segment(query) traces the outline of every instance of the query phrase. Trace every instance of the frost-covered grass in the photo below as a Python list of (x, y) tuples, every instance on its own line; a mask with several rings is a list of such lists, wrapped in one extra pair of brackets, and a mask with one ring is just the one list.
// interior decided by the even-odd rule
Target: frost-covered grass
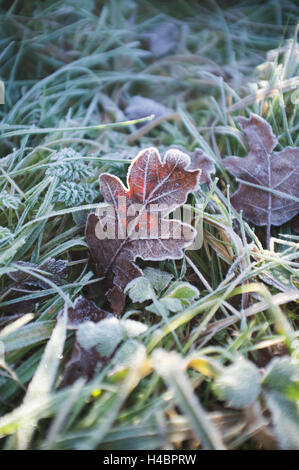
[[(279, 140), (278, 151), (288, 145), (299, 146), (298, 113), (294, 92), (299, 86), (299, 53), (296, 24), (299, 9), (295, 1), (235, 2), (235, 7), (213, 2), (94, 1), (30, 2), (3, 2), (0, 21), (1, 63), (0, 73), (6, 88), (6, 104), (0, 106), (1, 131), (0, 147), (0, 448), (61, 449), (176, 449), (221, 448), (238, 449), (299, 448), (298, 240), (289, 222), (280, 227), (272, 227), (270, 250), (265, 249), (265, 229), (246, 222), (229, 204), (229, 187), (234, 191), (238, 183), (225, 170), (220, 161), (227, 155), (245, 156), (247, 143), (233, 118), (255, 112), (270, 123)], [(129, 365), (110, 364), (89, 383), (80, 380), (68, 388), (59, 388), (62, 371), (74, 339), (73, 331), (66, 331), (65, 316), (56, 316), (80, 294), (94, 299), (98, 306), (108, 308), (100, 284), (94, 273), (84, 235), (85, 215), (102, 201), (98, 183), (99, 174), (107, 171), (124, 179), (130, 160), (140, 149), (155, 145), (162, 152), (173, 144), (190, 151), (199, 146), (215, 161), (217, 171), (211, 186), (203, 185), (195, 198), (203, 219), (203, 245), (199, 251), (187, 251), (184, 260), (140, 263), (143, 268), (157, 268), (169, 282), (160, 289), (152, 290), (153, 299), (143, 301), (130, 290), (125, 315), (148, 326), (139, 339), (140, 351)], [(144, 34), (161, 22), (175, 21), (179, 32), (178, 42), (168, 54), (156, 59), (148, 50)], [(140, 125), (117, 123), (129, 120), (124, 111), (136, 94), (157, 101), (174, 112)], [(40, 267), (50, 257), (66, 261), (68, 277), (58, 286)], [(179, 311), (167, 310), (167, 297), (180, 281), (194, 293), (184, 300)], [(35, 268), (23, 266), (25, 274), (32, 274), (36, 280), (31, 286), (21, 287), (11, 278), (19, 260), (37, 264)]]

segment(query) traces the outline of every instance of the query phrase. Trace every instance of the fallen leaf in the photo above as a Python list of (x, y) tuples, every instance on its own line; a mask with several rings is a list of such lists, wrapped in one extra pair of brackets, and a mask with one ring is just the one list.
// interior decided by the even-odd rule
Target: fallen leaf
[(105, 367), (109, 362), (111, 358), (103, 358), (94, 347), (86, 351), (77, 341), (74, 344), (72, 351), (71, 356), (65, 367), (62, 380), (60, 386), (62, 388), (66, 386), (71, 385), (75, 382), (80, 378), (84, 378), (88, 381), (92, 379), (98, 366), (99, 370)]
[(130, 101), (129, 105), (125, 109), (125, 113), (129, 120), (138, 119), (151, 115), (155, 115), (155, 117), (158, 117), (174, 113), (172, 112), (174, 111), (157, 102), (151, 99), (140, 96), (133, 96)]
[(185, 202), (188, 194), (197, 187), (200, 170), (190, 171), (188, 167), (190, 163), (190, 157), (176, 148), (167, 151), (162, 162), (158, 151), (154, 148), (149, 148), (140, 152), (138, 156), (133, 160), (128, 171), (127, 180), (128, 189), (124, 186), (120, 179), (110, 174), (101, 174), (100, 179), (100, 188), (106, 204), (96, 214), (92, 213), (88, 218), (86, 230), (86, 238), (99, 276), (109, 278), (112, 283), (112, 291), (108, 292), (109, 297), (113, 293), (121, 297), (120, 293), (132, 279), (141, 276), (142, 272), (134, 262), (138, 258), (150, 260), (178, 259), (183, 257), (183, 249), (192, 243), (196, 231), (189, 225), (176, 220), (169, 220), (166, 216)]
[(297, 215), (292, 221), (292, 230), (297, 234), (299, 234), (299, 215)]
[(190, 156), (191, 162), (187, 170), (194, 170), (201, 169), (200, 184), (205, 183), (210, 184), (212, 181), (210, 176), (216, 172), (215, 165), (211, 157), (204, 153), (201, 149), (197, 148), (193, 152), (189, 152), (179, 146), (173, 146), (169, 148), (175, 148), (183, 152), (184, 152)]
[(150, 50), (155, 57), (160, 57), (167, 54), (169, 52), (178, 44), (179, 38), (179, 31), (178, 27), (174, 24), (169, 22), (165, 22), (157, 25), (149, 32), (143, 34), (144, 39), (148, 41)]
[[(70, 357), (64, 369), (61, 387), (73, 384), (78, 379), (82, 377), (87, 380), (91, 380), (96, 370), (100, 370), (108, 364), (112, 357), (102, 357), (95, 347), (84, 349), (76, 338)], [(81, 296), (74, 301), (74, 306), (67, 309), (67, 325), (68, 329), (73, 329), (78, 330), (79, 326), (87, 322), (92, 322), (97, 323), (106, 318), (113, 318), (112, 314), (97, 307), (95, 303)]]
[(96, 306), (96, 305), (93, 301), (89, 300), (82, 296), (79, 296), (75, 301), (73, 307), (68, 307), (68, 328), (77, 329), (79, 325), (87, 321), (91, 321), (96, 323), (105, 318), (108, 318), (113, 316), (112, 314)]
[(70, 329), (76, 329), (76, 337), (70, 357), (64, 369), (61, 387), (73, 384), (78, 379), (84, 377), (87, 381), (92, 379), (96, 371), (100, 371), (109, 364), (121, 345), (126, 343), (130, 339), (135, 338), (141, 335), (147, 330), (147, 326), (140, 322), (129, 319), (118, 319), (113, 315), (99, 308), (91, 301), (81, 296), (74, 301), (74, 306), (67, 309), (67, 327)]
[[(35, 270), (41, 270), (50, 275), (42, 274), (57, 285), (61, 285), (65, 282), (67, 262), (64, 260), (57, 260), (53, 258), (49, 258), (40, 265), (34, 263), (21, 261), (15, 262), (15, 265), (21, 268), (18, 270), (9, 272), (8, 275), (14, 282), (4, 294), (2, 298), (4, 300), (16, 300), (13, 303), (1, 306), (1, 311), (11, 313), (26, 313), (34, 311), (39, 302), (46, 299), (49, 296), (41, 291), (49, 289), (49, 284), (35, 276), (26, 272), (21, 269), (22, 267), (27, 269), (33, 268), (32, 273)], [(33, 299), (18, 301), (18, 298), (23, 296), (32, 292), (36, 292), (36, 296), (38, 290), (41, 290), (40, 294)]]
[[(244, 217), (258, 226), (268, 226), (268, 242), (270, 235), (270, 225), (279, 226), (294, 217), (299, 211), (298, 199), (299, 195), (299, 169), (298, 165), (299, 153), (299, 147), (287, 147), (278, 153), (273, 151), (277, 144), (277, 140), (273, 133), (271, 126), (263, 119), (255, 114), (251, 114), (250, 118), (239, 117), (238, 121), (249, 142), (249, 153), (247, 157), (243, 158), (232, 156), (225, 158), (223, 164), (228, 171), (241, 180), (239, 188), (231, 197), (231, 203), (237, 211), (243, 211)], [(253, 187), (249, 184), (253, 184), (264, 188)]]
[[(55, 284), (59, 285), (63, 284), (63, 281), (66, 276), (66, 272), (67, 262), (63, 260), (58, 260), (51, 258), (39, 265), (29, 262), (19, 261), (15, 263), (17, 265), (21, 267), (38, 269), (39, 270), (44, 271), (50, 274), (49, 279), (53, 281)], [(27, 287), (31, 286), (34, 287), (38, 287), (44, 289), (48, 289), (49, 285), (45, 282), (32, 275), (25, 272), (20, 269), (20, 270), (10, 272), (8, 274), (10, 278), (17, 282), (18, 286)]]

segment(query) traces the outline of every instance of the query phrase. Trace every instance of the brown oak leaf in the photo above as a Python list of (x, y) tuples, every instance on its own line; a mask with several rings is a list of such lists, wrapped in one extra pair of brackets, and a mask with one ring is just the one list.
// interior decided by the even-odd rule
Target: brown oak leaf
[(148, 41), (150, 50), (154, 56), (154, 57), (159, 58), (167, 54), (178, 44), (179, 40), (179, 29), (176, 24), (168, 22), (164, 22), (157, 25), (153, 27), (151, 31), (143, 34), (143, 38)]
[(292, 230), (297, 234), (299, 234), (299, 215), (298, 215), (292, 220), (291, 227), (292, 225)]
[(178, 259), (183, 257), (183, 249), (192, 243), (195, 236), (195, 230), (189, 225), (176, 220), (169, 220), (168, 215), (185, 202), (188, 194), (197, 187), (200, 174), (200, 170), (189, 171), (190, 157), (176, 148), (167, 151), (162, 162), (158, 151), (154, 148), (149, 148), (140, 152), (138, 156), (132, 161), (127, 176), (127, 187), (125, 187), (119, 178), (109, 174), (101, 174), (100, 179), (100, 188), (106, 204), (96, 212), (89, 215), (86, 228), (86, 238), (99, 276), (109, 278), (113, 286), (108, 293), (108, 298), (119, 297), (117, 305), (113, 310), (121, 309), (123, 290), (129, 281), (143, 274), (134, 261), (138, 258), (149, 260)]
[(215, 165), (211, 157), (204, 153), (201, 149), (197, 148), (192, 152), (189, 152), (179, 146), (173, 146), (169, 148), (175, 148), (183, 152), (188, 154), (190, 156), (191, 162), (188, 168), (189, 171), (199, 169), (201, 170), (200, 184), (205, 183), (210, 184), (212, 181), (210, 176), (216, 172)]
[[(299, 195), (299, 147), (288, 147), (279, 152), (273, 151), (277, 144), (277, 140), (273, 133), (271, 126), (263, 119), (255, 114), (251, 114), (250, 118), (239, 117), (238, 121), (249, 142), (249, 155), (243, 158), (232, 156), (225, 158), (223, 164), (227, 170), (240, 180), (240, 186), (231, 198), (231, 203), (237, 211), (243, 211), (244, 217), (259, 226), (268, 226), (268, 240), (269, 238), (271, 225), (279, 226), (294, 217), (299, 211), (298, 199)], [(259, 189), (251, 184), (263, 187)]]
[(74, 306), (68, 308), (68, 328), (73, 329), (77, 329), (79, 325), (87, 321), (92, 321), (96, 323), (100, 321), (105, 318), (108, 318), (113, 316), (112, 314), (104, 310), (99, 308), (93, 301), (89, 300), (82, 296), (79, 296), (75, 301)]
[(128, 118), (133, 120), (134, 119), (139, 119), (153, 114), (156, 117), (158, 117), (173, 113), (173, 111), (162, 104), (158, 102), (148, 98), (142, 96), (136, 95), (131, 98), (128, 105), (125, 109), (125, 113)]
[(96, 370), (101, 371), (110, 361), (112, 357), (102, 357), (98, 352), (95, 347), (85, 350), (76, 340), (75, 342), (70, 357), (65, 367), (60, 387), (64, 387), (70, 385), (76, 382), (79, 378), (83, 378), (87, 381), (91, 380), (95, 374)]
[[(39, 265), (30, 262), (20, 261), (15, 262), (15, 266), (21, 268), (14, 271), (9, 272), (8, 275), (14, 282), (5, 292), (1, 299), (10, 300), (8, 301), (14, 300), (14, 302), (10, 304), (1, 306), (1, 310), (4, 312), (13, 313), (26, 313), (34, 311), (38, 303), (50, 296), (42, 291), (49, 289), (50, 285), (46, 282), (33, 275), (36, 269), (44, 272), (43, 276), (47, 278), (57, 285), (61, 285), (65, 283), (67, 275), (67, 262), (64, 260), (57, 260), (51, 257)], [(18, 301), (18, 298), (30, 293), (35, 292), (34, 298), (25, 300)], [(32, 274), (25, 272), (22, 268), (32, 270)], [(37, 295), (39, 290), (41, 292)]]
[[(108, 364), (111, 359), (111, 356), (102, 356), (95, 347), (88, 349), (84, 349), (80, 344), (76, 338), (69, 358), (64, 368), (62, 381), (60, 386), (63, 387), (70, 385), (80, 378), (88, 380), (92, 379), (96, 370), (101, 370)], [(105, 311), (96, 306), (94, 302), (89, 300), (82, 296), (75, 299), (73, 307), (69, 307), (67, 311), (68, 319), (68, 328), (77, 330), (79, 326), (85, 322), (90, 321), (97, 323), (105, 318), (110, 318), (114, 316), (110, 313)]]

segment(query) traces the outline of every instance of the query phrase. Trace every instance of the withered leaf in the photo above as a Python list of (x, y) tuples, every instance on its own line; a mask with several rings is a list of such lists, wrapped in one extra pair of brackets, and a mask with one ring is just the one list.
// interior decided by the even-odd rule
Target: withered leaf
[(137, 95), (132, 97), (129, 104), (125, 109), (125, 113), (128, 118), (133, 120), (134, 119), (139, 119), (153, 114), (156, 117), (158, 117), (173, 113), (173, 111), (162, 104), (155, 101), (154, 100)]
[[(21, 267), (38, 269), (46, 272), (50, 274), (49, 278), (58, 285), (61, 285), (66, 275), (66, 271), (67, 263), (65, 260), (58, 260), (51, 258), (39, 265), (29, 262), (19, 261), (15, 263), (17, 265)], [(10, 272), (8, 276), (20, 285), (25, 286), (40, 287), (38, 288), (46, 289), (50, 286), (45, 282), (32, 275), (25, 272), (20, 269), (20, 270)]]
[(205, 183), (212, 183), (211, 175), (215, 173), (216, 171), (215, 165), (211, 157), (204, 153), (201, 149), (197, 148), (192, 152), (189, 152), (179, 146), (173, 146), (170, 148), (175, 148), (185, 153), (186, 153), (190, 156), (191, 162), (187, 170), (194, 170), (201, 169), (200, 184)]
[(115, 288), (122, 291), (131, 280), (143, 274), (134, 262), (137, 257), (146, 260), (178, 259), (183, 257), (183, 249), (193, 242), (195, 231), (190, 225), (166, 218), (169, 214), (186, 201), (187, 195), (197, 187), (200, 170), (189, 171), (190, 157), (176, 148), (167, 151), (162, 162), (158, 151), (154, 148), (149, 148), (140, 152), (138, 156), (133, 160), (128, 171), (126, 188), (118, 177), (108, 174), (101, 174), (100, 179), (100, 186), (105, 202), (110, 204), (102, 211), (89, 215), (86, 230), (86, 238), (96, 265), (97, 272), (100, 277), (111, 276)]
[[(95, 346), (89, 349), (84, 349), (76, 339), (69, 359), (64, 369), (61, 387), (73, 384), (78, 378), (84, 378), (87, 380), (91, 380), (96, 370), (100, 370), (108, 364), (112, 357), (103, 357), (97, 350)], [(68, 319), (68, 329), (78, 329), (79, 325), (89, 321), (97, 323), (105, 318), (113, 317), (114, 316), (110, 313), (97, 307), (95, 303), (81, 296), (75, 300), (73, 307), (69, 307), (67, 311)]]
[[(40, 265), (34, 263), (22, 261), (18, 261), (14, 264), (20, 267), (18, 270), (9, 272), (8, 275), (13, 281), (15, 281), (5, 293), (2, 299), (9, 300), (16, 300), (12, 304), (2, 306), (1, 309), (3, 312), (14, 313), (25, 313), (32, 312), (40, 301), (48, 297), (42, 291), (50, 288), (48, 283), (37, 277), (22, 270), (21, 268), (33, 268), (32, 272), (35, 270), (41, 270), (48, 274), (43, 275), (56, 284), (61, 285), (65, 282), (67, 263), (65, 260), (57, 260), (53, 258), (49, 258)], [(39, 295), (33, 299), (18, 301), (17, 299), (31, 292), (41, 290), (40, 295)]]
[[(251, 114), (250, 118), (239, 117), (238, 121), (249, 142), (249, 153), (244, 159), (236, 156), (231, 156), (224, 159), (223, 165), (236, 177), (242, 181), (238, 189), (231, 197), (231, 203), (237, 211), (243, 211), (244, 217), (259, 226), (267, 225), (269, 230), (271, 225), (279, 226), (294, 217), (299, 211), (298, 199), (299, 195), (299, 147), (287, 147), (278, 153), (273, 151), (277, 144), (277, 140), (273, 133), (271, 126), (263, 119), (255, 114)], [(245, 183), (253, 184), (264, 187), (266, 189), (256, 188)]]
[(92, 379), (97, 369), (100, 370), (104, 368), (109, 362), (111, 358), (101, 356), (95, 347), (86, 350), (76, 341), (74, 344), (71, 356), (64, 369), (62, 381), (60, 385), (62, 387), (66, 386), (71, 385), (75, 382), (80, 378), (84, 378), (88, 381)]
[(108, 318), (113, 316), (112, 314), (104, 310), (99, 308), (93, 301), (89, 300), (82, 296), (75, 299), (74, 307), (68, 307), (68, 328), (77, 329), (79, 325), (87, 321), (92, 321), (96, 323), (105, 318)]
[(297, 215), (292, 221), (292, 230), (297, 234), (299, 234), (299, 215)]
[(160, 57), (166, 54), (172, 50), (178, 43), (179, 39), (179, 30), (177, 26), (173, 23), (168, 22), (164, 22), (155, 26), (150, 32), (143, 34), (143, 37), (149, 42), (149, 46), (150, 50), (155, 57)]

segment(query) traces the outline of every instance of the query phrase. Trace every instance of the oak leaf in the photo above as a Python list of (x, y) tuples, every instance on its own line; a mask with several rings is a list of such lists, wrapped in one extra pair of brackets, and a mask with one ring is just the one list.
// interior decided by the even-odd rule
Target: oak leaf
[(209, 156), (203, 151), (199, 148), (197, 148), (192, 152), (188, 152), (180, 146), (173, 146), (169, 148), (175, 148), (186, 153), (190, 156), (191, 162), (188, 168), (190, 170), (194, 170), (201, 169), (200, 184), (205, 183), (210, 184), (212, 181), (210, 176), (216, 172), (215, 164), (211, 157)]
[(223, 164), (227, 170), (240, 180), (240, 186), (231, 198), (231, 203), (237, 211), (243, 211), (244, 217), (259, 226), (267, 225), (269, 233), (271, 225), (279, 226), (294, 217), (299, 211), (298, 199), (299, 195), (299, 147), (288, 147), (278, 152), (273, 151), (277, 144), (277, 140), (269, 123), (255, 114), (251, 114), (250, 118), (239, 117), (238, 121), (248, 140), (249, 146), (248, 156), (241, 158), (234, 156), (225, 158)]
[[(57, 285), (62, 285), (66, 282), (67, 272), (67, 262), (64, 260), (57, 260), (53, 258), (49, 258), (40, 265), (34, 263), (23, 261), (18, 261), (14, 263), (17, 270), (8, 272), (8, 276), (14, 281), (5, 292), (2, 298), (8, 301), (15, 301), (6, 305), (2, 305), (1, 309), (3, 312), (14, 313), (26, 313), (34, 311), (38, 304), (49, 296), (49, 294), (43, 292), (50, 288), (49, 283), (35, 276), (34, 273), (41, 274)], [(19, 301), (18, 298), (32, 292), (35, 294), (33, 298)], [(32, 274), (25, 271), (32, 270)], [(42, 274), (38, 272), (42, 270)]]
[(87, 321), (91, 321), (96, 323), (106, 318), (109, 318), (113, 316), (112, 314), (104, 310), (99, 308), (93, 301), (89, 300), (82, 296), (79, 296), (75, 301), (74, 306), (68, 308), (68, 329), (78, 329), (79, 325)]
[[(99, 353), (95, 347), (87, 348), (82, 347), (77, 338), (77, 331), (76, 332), (76, 338), (69, 358), (65, 365), (63, 373), (62, 381), (60, 385), (62, 387), (73, 384), (78, 378), (83, 378), (87, 380), (91, 380), (96, 370), (102, 370), (111, 361), (111, 356), (104, 356)], [(97, 323), (106, 318), (113, 318), (112, 314), (101, 309), (92, 301), (82, 296), (78, 296), (74, 302), (73, 307), (68, 307), (67, 311), (68, 321), (68, 329), (78, 330), (81, 325), (90, 322)]]
[(137, 95), (132, 97), (128, 105), (125, 109), (125, 113), (128, 118), (133, 120), (134, 119), (139, 119), (153, 114), (156, 118), (162, 116), (174, 113), (173, 111), (162, 104), (155, 101), (151, 99)]
[[(103, 173), (100, 177), (100, 188), (106, 204), (96, 212), (89, 215), (86, 228), (86, 237), (91, 253), (96, 265), (97, 274), (101, 277), (110, 278), (114, 287), (107, 294), (110, 300), (116, 296), (120, 298), (118, 303), (121, 310), (121, 292), (131, 280), (143, 274), (134, 261), (138, 258), (145, 260), (155, 260), (178, 259), (183, 257), (183, 249), (192, 243), (195, 236), (195, 230), (189, 225), (176, 220), (169, 220), (167, 216), (186, 201), (187, 195), (197, 187), (200, 174), (200, 170), (189, 171), (190, 157), (176, 148), (167, 151), (162, 162), (158, 151), (154, 148), (149, 148), (140, 152), (138, 156), (132, 161), (127, 176), (127, 187), (115, 176)], [(116, 305), (114, 311), (119, 313)], [(113, 230), (108, 237), (109, 230)]]
[(157, 25), (153, 27), (151, 31), (143, 34), (143, 38), (148, 41), (150, 50), (155, 58), (159, 58), (167, 54), (178, 44), (179, 40), (179, 30), (176, 24), (168, 22), (164, 22)]
[(84, 378), (88, 381), (92, 379), (95, 373), (100, 371), (110, 363), (114, 357), (117, 351), (121, 357), (124, 353), (122, 346), (128, 345), (126, 349), (132, 349), (132, 345), (131, 340), (141, 335), (147, 330), (147, 326), (140, 322), (129, 319), (118, 319), (113, 315), (101, 309), (92, 301), (81, 296), (74, 300), (74, 306), (67, 309), (68, 323), (68, 329), (76, 329), (75, 336), (75, 341), (69, 358), (65, 366), (61, 383), (61, 387), (73, 384), (78, 378)]

